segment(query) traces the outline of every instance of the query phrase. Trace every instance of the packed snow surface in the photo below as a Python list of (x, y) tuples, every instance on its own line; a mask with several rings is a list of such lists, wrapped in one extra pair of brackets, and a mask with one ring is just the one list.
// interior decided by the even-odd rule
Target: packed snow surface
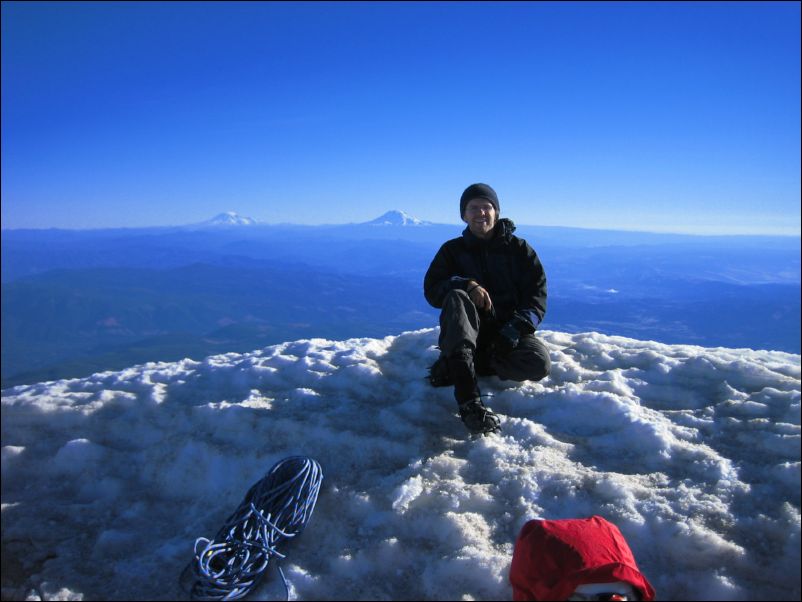
[[(17, 387), (2, 392), (2, 523), (4, 599), (185, 599), (177, 578), (191, 558), (195, 537), (212, 537), (250, 488), (276, 461), (291, 455), (310, 455), (322, 464), (325, 481), (307, 531), (285, 548), (284, 566), (293, 599), (511, 599), (508, 574), (515, 537), (527, 519), (602, 516), (619, 526), (661, 600), (800, 599), (800, 356), (776, 352), (670, 345), (595, 334), (540, 333), (551, 351), (554, 372), (541, 383), (480, 379), (488, 403), (501, 417), (502, 433), (472, 440), (457, 416), (451, 388), (432, 389), (423, 376), (437, 355), (437, 329), (384, 338), (335, 342), (317, 339), (281, 344), (250, 353), (213, 356), (199, 362), (152, 363), (84, 378)], [(258, 592), (267, 597), (284, 594), (273, 573)]]

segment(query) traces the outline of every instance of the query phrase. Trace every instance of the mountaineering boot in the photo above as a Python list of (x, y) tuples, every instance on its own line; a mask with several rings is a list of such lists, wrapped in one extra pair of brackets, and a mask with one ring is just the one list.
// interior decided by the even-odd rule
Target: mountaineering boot
[(474, 365), (474, 350), (467, 346), (461, 346), (448, 357), (448, 372), (454, 384), (454, 394), (459, 407), (459, 414), (468, 429), (474, 434), (491, 432), (497, 430), (499, 426), (499, 419), (494, 413), (485, 407), (481, 400)]
[(498, 431), (500, 422), (498, 416), (485, 406), (479, 398), (472, 400), (459, 405), (459, 410), (460, 416), (466, 426), (472, 434), (483, 434)]

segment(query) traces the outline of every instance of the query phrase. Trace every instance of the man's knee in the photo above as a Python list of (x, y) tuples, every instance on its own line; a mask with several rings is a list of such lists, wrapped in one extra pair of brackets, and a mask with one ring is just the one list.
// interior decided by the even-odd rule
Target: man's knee
[(539, 381), (547, 377), (551, 370), (551, 361), (547, 350), (540, 342), (533, 344), (531, 340), (515, 350), (508, 356), (504, 358), (495, 358), (494, 367), (500, 378), (519, 382), (526, 381)]
[(527, 339), (527, 349), (530, 355), (529, 366), (531, 371), (529, 380), (538, 381), (543, 379), (549, 375), (551, 371), (551, 362), (549, 353), (545, 344), (533, 335), (530, 335)]
[(465, 345), (475, 349), (480, 323), (478, 312), (465, 291), (459, 290), (452, 290), (447, 294), (440, 316), (440, 323), (441, 331), (439, 343), (441, 349), (444, 353), (449, 354), (460, 346)]
[[(528, 381), (540, 381), (549, 375), (551, 367), (549, 360), (543, 361), (543, 359), (538, 357), (531, 357), (528, 361), (508, 372), (509, 376), (508, 380), (514, 380), (519, 382)], [(499, 371), (500, 377), (503, 371)]]
[(447, 294), (444, 301), (443, 307), (452, 306), (455, 304), (472, 303), (469, 296), (465, 290), (459, 289), (451, 289)]
[(551, 362), (548, 355), (542, 356), (538, 355), (536, 360), (532, 362), (531, 371), (531, 377), (526, 380), (539, 381), (549, 376), (551, 369)]

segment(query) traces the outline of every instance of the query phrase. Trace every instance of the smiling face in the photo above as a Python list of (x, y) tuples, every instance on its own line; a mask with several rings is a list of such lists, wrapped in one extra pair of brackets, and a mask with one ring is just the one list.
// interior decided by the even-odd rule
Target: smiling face
[(477, 198), (469, 201), (466, 206), (463, 216), (463, 220), (467, 223), (470, 230), (474, 235), (481, 239), (487, 240), (492, 238), (494, 229), (498, 218), (495, 208), (491, 202), (482, 198)]

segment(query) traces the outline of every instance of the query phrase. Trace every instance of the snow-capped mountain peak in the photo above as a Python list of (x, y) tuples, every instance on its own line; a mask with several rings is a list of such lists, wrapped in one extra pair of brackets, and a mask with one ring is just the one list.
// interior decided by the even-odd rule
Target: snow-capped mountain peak
[(419, 219), (399, 210), (392, 210), (385, 213), (379, 217), (366, 223), (369, 225), (392, 226), (417, 226), (428, 225), (431, 223)]
[(234, 226), (253, 225), (257, 223), (255, 219), (237, 214), (236, 212), (230, 211), (228, 212), (221, 213), (209, 220), (200, 224), (204, 226)]

